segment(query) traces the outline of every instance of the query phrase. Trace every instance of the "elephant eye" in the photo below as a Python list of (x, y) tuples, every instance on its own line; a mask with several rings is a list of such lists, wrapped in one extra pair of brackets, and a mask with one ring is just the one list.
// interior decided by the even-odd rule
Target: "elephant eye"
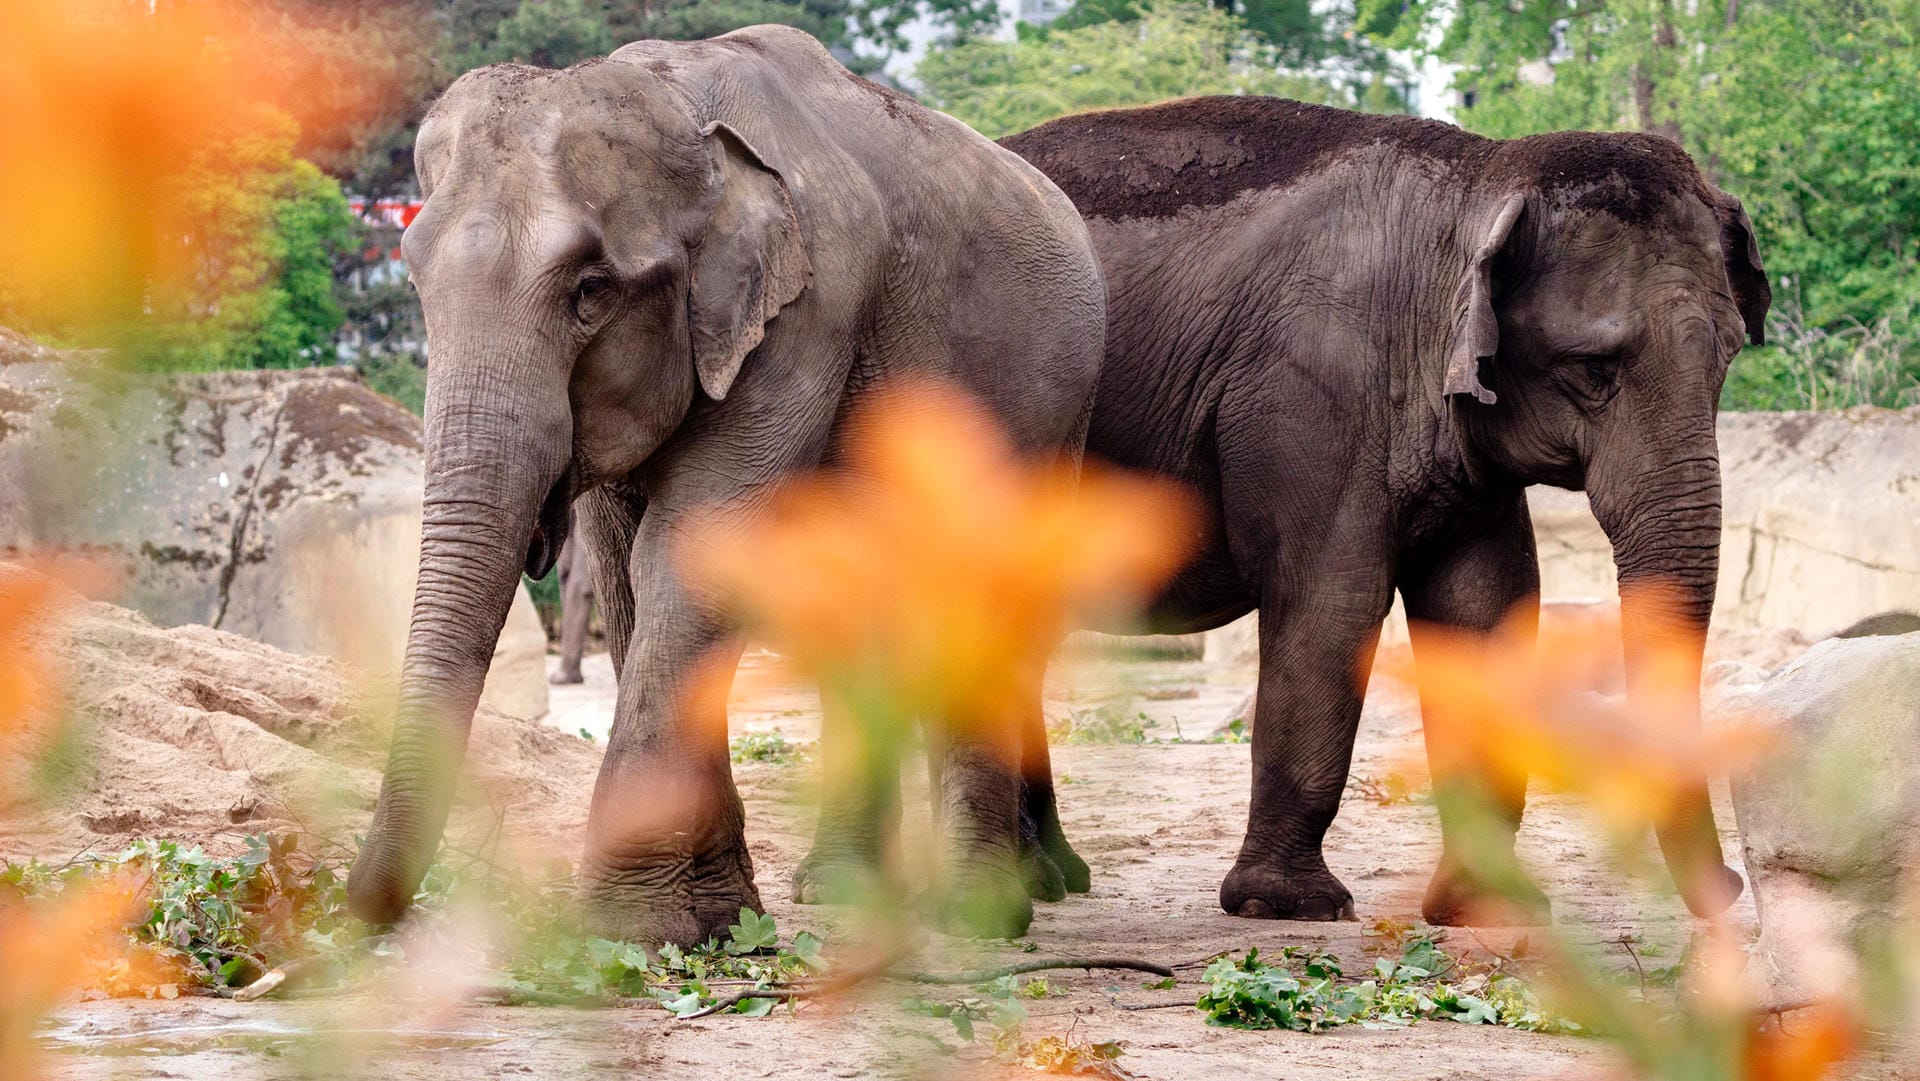
[(1617, 357), (1609, 355), (1586, 354), (1566, 357), (1570, 365), (1577, 364), (1583, 378), (1586, 392), (1604, 401), (1610, 401), (1619, 391), (1617, 380), (1619, 364)]
[(576, 318), (583, 322), (593, 322), (603, 314), (615, 291), (615, 282), (604, 274), (590, 274), (581, 279), (575, 287), (571, 299)]

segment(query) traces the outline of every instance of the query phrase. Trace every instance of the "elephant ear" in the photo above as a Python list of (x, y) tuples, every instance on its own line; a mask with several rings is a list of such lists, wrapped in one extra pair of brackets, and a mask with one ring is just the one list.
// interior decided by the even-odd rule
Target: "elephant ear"
[(1739, 200), (1733, 196), (1715, 189), (1711, 205), (1719, 225), (1720, 246), (1731, 292), (1743, 321), (1749, 342), (1756, 346), (1765, 344), (1764, 322), (1771, 300), (1771, 288), (1761, 257), (1752, 223)]
[(719, 193), (703, 236), (692, 255), (689, 322), (695, 368), (703, 390), (712, 400), (724, 400), (746, 357), (764, 338), (766, 324), (804, 291), (810, 282), (812, 270), (793, 197), (784, 178), (736, 131), (721, 122), (708, 123), (702, 133), (714, 165)]
[(1454, 297), (1455, 327), (1444, 378), (1443, 394), (1448, 397), (1467, 393), (1483, 404), (1494, 404), (1498, 397), (1479, 380), (1479, 362), (1496, 355), (1499, 342), (1498, 320), (1492, 304), (1492, 263), (1505, 245), (1526, 204), (1521, 194), (1512, 194), (1500, 207), (1476, 249)]

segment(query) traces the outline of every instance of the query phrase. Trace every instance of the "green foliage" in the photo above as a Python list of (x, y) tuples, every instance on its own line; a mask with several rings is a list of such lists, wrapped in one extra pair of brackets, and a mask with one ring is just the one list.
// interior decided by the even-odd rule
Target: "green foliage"
[(1867, 0), (1814, 4), (1774, 0), (1688, 5), (1666, 0), (1593, 0), (1570, 6), (1562, 0), (1472, 0), (1444, 6), (1432, 0), (1361, 0), (1361, 26), (1407, 46), (1445, 24), (1435, 52), (1463, 67), (1456, 83), (1472, 100), (1459, 114), (1466, 127), (1500, 138), (1565, 128), (1649, 130), (1680, 139), (1718, 185), (1741, 198), (1754, 221), (1776, 295), (1768, 333), (1780, 348), (1737, 360), (1722, 404), (1729, 408), (1830, 408), (1857, 404), (1904, 405), (1920, 401), (1920, 198), (1920, 53), (1920, 0)]
[(601, 12), (590, 9), (586, 0), (524, 0), (517, 9), (496, 26), (487, 61), (509, 60), (547, 67), (565, 67), (584, 59), (608, 53), (618, 45)]
[(1351, 99), (1324, 79), (1279, 73), (1276, 49), (1230, 14), (1195, 4), (1151, 0), (1143, 5), (1135, 22), (1107, 21), (1039, 33), (1027, 32), (1014, 41), (975, 40), (929, 54), (915, 70), (927, 101), (996, 139), (1064, 114), (1091, 109), (1145, 104), (1179, 97), (1208, 94), (1270, 94), (1318, 102), (1351, 104)]
[(1221, 744), (1250, 744), (1252, 739), (1250, 727), (1246, 718), (1235, 717), (1223, 729), (1206, 738), (1205, 742)]
[(780, 765), (787, 765), (806, 757), (806, 750), (804, 746), (787, 740), (778, 729), (768, 732), (747, 732), (731, 740), (729, 748), (731, 760), (735, 763), (758, 762)]
[(346, 912), (344, 883), (328, 864), (310, 860), (298, 852), (291, 835), (247, 837), (245, 854), (221, 859), (171, 841), (139, 840), (110, 860), (78, 863), (55, 870), (37, 862), (0, 864), (0, 890), (25, 898), (57, 896), (121, 869), (136, 872), (146, 883), (148, 910), (128, 930), (129, 939), (178, 966), (189, 981), (205, 987), (239, 986), (292, 959), (343, 948), (362, 934), (361, 926)]
[[(249, 836), (244, 855), (219, 859), (170, 841), (141, 840), (112, 859), (55, 869), (36, 863), (0, 863), (0, 893), (30, 898), (54, 895), (101, 875), (134, 870), (148, 881), (149, 910), (126, 933), (132, 943), (179, 963), (191, 983), (210, 989), (244, 986), (274, 967), (305, 960), (321, 982), (351, 977), (357, 966), (404, 958), (399, 941), (374, 935), (346, 912), (345, 882), (335, 862), (302, 853), (291, 835)], [(509, 926), (506, 950), (490, 960), (500, 969), (500, 997), (525, 1003), (594, 1002), (637, 997), (655, 998), (677, 1013), (693, 1012), (715, 1001), (711, 980), (763, 989), (824, 969), (821, 938), (803, 931), (783, 950), (774, 919), (743, 908), (725, 943), (710, 941), (691, 951), (666, 945), (652, 960), (639, 946), (578, 933), (571, 914), (573, 891), (570, 877), (542, 884), (526, 883), (483, 861), (443, 862), (435, 863), (415, 897), (416, 925), (442, 920), (456, 901), (482, 905)], [(742, 1002), (737, 1012), (758, 1016), (771, 1010), (772, 1000)]]
[(562, 605), (560, 578), (557, 565), (541, 578), (537, 579), (522, 575), (522, 582), (541, 620), (549, 641), (558, 640)]
[(609, 52), (627, 42), (645, 39), (693, 40), (716, 36), (747, 26), (771, 23), (801, 28), (829, 45), (849, 44), (849, 20), (863, 15), (850, 0), (664, 0), (643, 5), (596, 0), (440, 0), (448, 18), (453, 74), (488, 63), (509, 61), (561, 68)]
[[(424, 415), (426, 372), (423, 360), (411, 352), (366, 351), (354, 365), (365, 383), (372, 389), (398, 402), (416, 415)], [(554, 604), (557, 603), (557, 576), (553, 576), (556, 580)]]
[(978, 1025), (983, 1022), (988, 1026), (991, 1044), (995, 1049), (1010, 1052), (1017, 1048), (1022, 1024), (1028, 1015), (1022, 998), (1035, 997), (1024, 990), (1018, 976), (1005, 976), (989, 983), (977, 985), (973, 993), (946, 1000), (911, 998), (901, 1000), (900, 1007), (905, 1012), (948, 1020), (961, 1040), (972, 1041), (976, 1039)]
[(1334, 955), (1291, 946), (1282, 951), (1279, 965), (1263, 962), (1254, 948), (1239, 960), (1224, 956), (1210, 963), (1202, 977), (1206, 987), (1196, 1003), (1209, 1024), (1228, 1027), (1316, 1032), (1353, 1023), (1407, 1025), (1423, 1019), (1497, 1025), (1533, 1031), (1578, 1032), (1577, 1023), (1547, 1015), (1524, 980), (1493, 967), (1462, 965), (1427, 937), (1408, 940), (1398, 959), (1378, 958), (1368, 979), (1348, 980)]
[(1119, 744), (1136, 745), (1155, 741), (1148, 733), (1148, 729), (1157, 727), (1157, 722), (1148, 718), (1144, 712), (1131, 711), (1123, 702), (1110, 702), (1095, 708), (1070, 711), (1066, 716), (1049, 723), (1047, 727), (1049, 742), (1057, 744)]
[[(1238, 18), (1245, 28), (1273, 48), (1281, 64), (1294, 69), (1335, 58), (1373, 70), (1385, 70), (1385, 58), (1364, 35), (1352, 33), (1352, 13), (1340, 5), (1317, 5), (1310, 0), (1231, 0), (1210, 5)], [(1142, 9), (1138, 0), (1077, 0), (1071, 8), (1043, 28), (1027, 27), (1028, 32), (1073, 29), (1110, 21), (1130, 22), (1139, 18)]]
[(203, 149), (188, 166), (176, 192), (187, 232), (184, 239), (194, 273), (182, 288), (150, 299), (150, 322), (133, 358), (140, 367), (164, 370), (302, 366), (332, 360), (332, 340), (344, 317), (334, 293), (333, 262), (355, 237), (355, 223), (340, 186), (311, 163), (292, 156), (295, 132), (290, 119)]

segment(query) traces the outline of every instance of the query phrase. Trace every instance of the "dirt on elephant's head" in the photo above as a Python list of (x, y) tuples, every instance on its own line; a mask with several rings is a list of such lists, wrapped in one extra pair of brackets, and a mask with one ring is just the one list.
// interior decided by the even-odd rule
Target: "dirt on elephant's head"
[(1189, 98), (1144, 108), (1098, 111), (1064, 117), (1000, 141), (1043, 171), (1070, 197), (1084, 216), (1111, 219), (1169, 217), (1188, 207), (1225, 204), (1245, 192), (1286, 186), (1317, 171), (1348, 150), (1384, 142), (1449, 166), (1481, 160), (1496, 143), (1447, 123), (1413, 117), (1371, 115), (1279, 98), (1225, 96)]
[(1661, 136), (1646, 133), (1563, 131), (1524, 137), (1502, 143), (1486, 179), (1494, 183), (1537, 190), (1549, 196), (1565, 194), (1572, 209), (1609, 214), (1626, 225), (1650, 226), (1664, 205), (1690, 195), (1711, 206), (1714, 200), (1695, 162), (1678, 144)]

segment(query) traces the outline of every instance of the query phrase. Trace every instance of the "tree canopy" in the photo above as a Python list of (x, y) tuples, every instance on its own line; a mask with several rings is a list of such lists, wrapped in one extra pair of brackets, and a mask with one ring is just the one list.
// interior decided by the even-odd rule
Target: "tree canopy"
[(1068, 22), (1006, 41), (978, 39), (927, 55), (915, 73), (927, 101), (996, 139), (1063, 114), (1097, 108), (1129, 106), (1201, 94), (1269, 94), (1325, 103), (1358, 104), (1323, 76), (1282, 73), (1278, 48), (1238, 18), (1215, 7), (1151, 0), (1140, 7), (1117, 11), (1112, 18), (1093, 20), (1079, 7), (1062, 18)]

